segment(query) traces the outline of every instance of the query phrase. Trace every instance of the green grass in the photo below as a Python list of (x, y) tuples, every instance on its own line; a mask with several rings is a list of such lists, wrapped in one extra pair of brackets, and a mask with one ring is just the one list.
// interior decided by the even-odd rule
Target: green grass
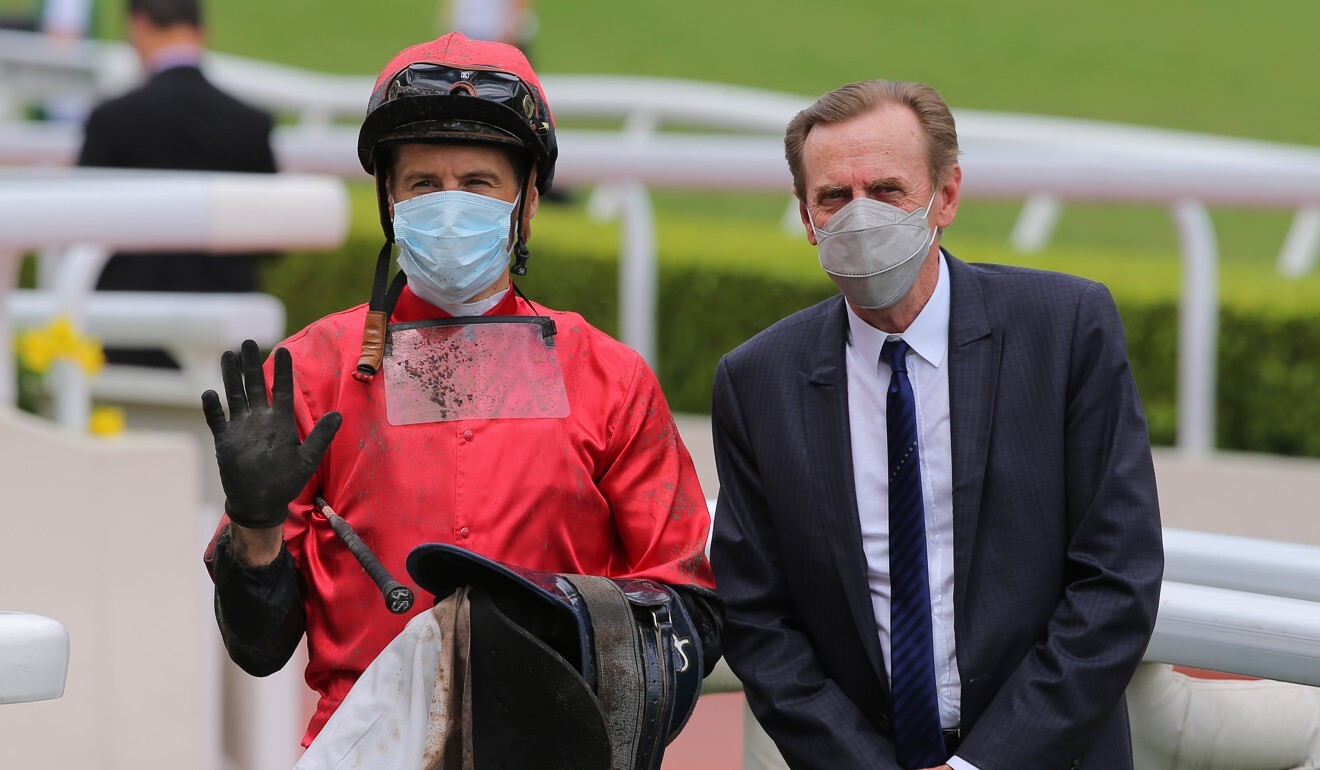
[[(875, 76), (931, 82), (957, 107), (1083, 117), (1312, 144), (1320, 137), (1320, 78), (1314, 77), (1313, 31), (1320, 28), (1320, 4), (1312, 0), (1270, 0), (1256, 4), (1224, 0), (1115, 0), (1105, 3), (1068, 3), (1055, 0), (947, 0), (939, 5), (848, 0), (812, 4), (798, 0), (629, 2), (614, 0), (560, 0), (536, 4), (541, 28), (532, 50), (539, 70), (554, 73), (617, 73), (677, 77), (741, 84), (812, 96), (846, 82)], [(208, 0), (211, 43), (217, 50), (339, 73), (375, 74), (395, 51), (439, 34), (436, 0)], [(123, 0), (97, 0), (98, 27), (108, 38), (120, 34)], [(36, 0), (0, 0), (0, 12), (34, 9)]]
[[(562, 0), (537, 4), (541, 28), (532, 50), (540, 71), (558, 73), (622, 73), (691, 78), (814, 95), (851, 80), (878, 77), (924, 80), (938, 87), (954, 107), (1075, 116), (1315, 144), (1320, 88), (1309, 32), (1320, 28), (1320, 4), (1310, 0), (1277, 0), (1247, 4), (1225, 0), (1165, 0), (1158, 2), (1061, 3), (1056, 0), (949, 1), (937, 5), (849, 0), (812, 4), (786, 0), (711, 2), (626, 3), (615, 0)], [(215, 48), (335, 72), (375, 74), (395, 51), (439, 33), (435, 1), (401, 0), (367, 3), (356, 0), (212, 0), (208, 5)]]

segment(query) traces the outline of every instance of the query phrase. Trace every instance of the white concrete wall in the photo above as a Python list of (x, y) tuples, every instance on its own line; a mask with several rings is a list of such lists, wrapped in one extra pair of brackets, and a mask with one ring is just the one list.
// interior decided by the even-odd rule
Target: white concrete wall
[(194, 445), (183, 437), (129, 434), (109, 441), (72, 435), (44, 422), (0, 405), (0, 608), (44, 615), (62, 622), (70, 634), (70, 660), (64, 696), (58, 700), (0, 707), (0, 767), (38, 770), (82, 767), (100, 770), (170, 770), (217, 767), (220, 754), (213, 724), (218, 677), (214, 623), (209, 604), (201, 601), (207, 580), (200, 556), (204, 544), (198, 518), (199, 483)]
[(1320, 517), (1316, 517), (1316, 500), (1320, 495), (1320, 460), (1309, 458), (1289, 458), (1258, 454), (1221, 452), (1202, 457), (1188, 456), (1175, 450), (1159, 449), (1154, 453), (1163, 526), (1222, 534), (1320, 546)]

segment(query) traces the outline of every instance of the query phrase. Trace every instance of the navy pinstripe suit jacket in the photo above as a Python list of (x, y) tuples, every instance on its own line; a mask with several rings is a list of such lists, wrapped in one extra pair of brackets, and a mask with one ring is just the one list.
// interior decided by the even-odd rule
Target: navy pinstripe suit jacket
[[(962, 687), (960, 756), (986, 770), (1132, 769), (1131, 748), (1123, 693), (1153, 630), (1163, 565), (1158, 504), (1145, 420), (1128, 364), (1121, 320), (1103, 285), (1065, 275), (1000, 266), (966, 264), (946, 254), (952, 291), (949, 356), (955, 571), (955, 636)], [(726, 607), (725, 653), (756, 715), (793, 768), (898, 768), (892, 751), (890, 697), (869, 594), (853, 481), (844, 351), (848, 325), (842, 297), (837, 296), (780, 321), (727, 355), (718, 366), (713, 395), (714, 438), (720, 485), (711, 558)]]

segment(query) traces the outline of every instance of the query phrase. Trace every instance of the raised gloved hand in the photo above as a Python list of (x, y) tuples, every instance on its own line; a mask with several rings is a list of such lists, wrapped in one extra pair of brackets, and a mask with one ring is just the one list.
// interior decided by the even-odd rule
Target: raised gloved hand
[(293, 381), (291, 356), (284, 347), (274, 351), (274, 378), (269, 406), (259, 348), (253, 340), (243, 341), (240, 356), (226, 350), (221, 359), (222, 377), (229, 409), (229, 419), (225, 415), (216, 392), (208, 389), (202, 396), (203, 411), (214, 438), (219, 473), (226, 498), (226, 512), (233, 523), (250, 528), (269, 528), (281, 525), (288, 514), (288, 505), (298, 496), (320, 463), (343, 419), (338, 412), (328, 412), (319, 420), (304, 442), (300, 443), (293, 412)]

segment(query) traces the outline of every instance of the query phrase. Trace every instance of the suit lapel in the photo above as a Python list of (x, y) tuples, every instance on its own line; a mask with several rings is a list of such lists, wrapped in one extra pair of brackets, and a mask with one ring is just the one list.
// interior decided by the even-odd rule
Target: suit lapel
[(818, 504), (816, 510), (820, 525), (834, 551), (836, 568), (855, 624), (861, 634), (863, 643), (878, 678), (883, 684), (888, 682), (875, 624), (857, 506), (848, 409), (847, 377), (844, 356), (848, 332), (846, 312), (841, 295), (832, 309), (819, 324), (820, 332), (806, 366), (798, 375), (806, 381), (802, 388), (805, 423), (802, 427), (812, 479), (817, 481), (809, 493)]
[(992, 326), (985, 306), (980, 277), (973, 269), (946, 252), (951, 288), (949, 399), (952, 453), (955, 587), (955, 618), (966, 618), (963, 607), (976, 537), (1002, 350), (1002, 332), (997, 326)]

